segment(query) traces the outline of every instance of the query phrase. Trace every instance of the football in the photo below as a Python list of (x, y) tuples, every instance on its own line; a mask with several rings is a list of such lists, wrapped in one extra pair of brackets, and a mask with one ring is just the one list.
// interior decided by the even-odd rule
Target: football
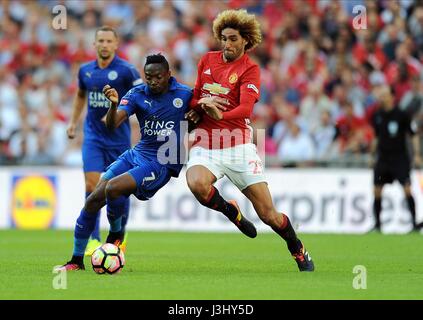
[(123, 251), (118, 247), (113, 244), (109, 243), (105, 243), (94, 251), (91, 257), (91, 263), (94, 271), (98, 274), (116, 274), (121, 271), (125, 264), (125, 260)]

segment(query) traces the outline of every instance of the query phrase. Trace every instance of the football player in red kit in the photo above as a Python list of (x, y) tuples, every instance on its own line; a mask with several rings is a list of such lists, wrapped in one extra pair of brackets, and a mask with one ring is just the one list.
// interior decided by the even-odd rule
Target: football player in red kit
[(287, 215), (277, 212), (273, 203), (263, 171), (262, 163), (252, 142), (252, 130), (249, 124), (254, 104), (259, 100), (260, 78), (260, 67), (250, 59), (246, 52), (259, 44), (262, 38), (259, 23), (253, 14), (248, 14), (246, 10), (227, 10), (220, 13), (213, 22), (214, 37), (222, 44), (222, 51), (209, 52), (200, 59), (198, 66), (198, 71), (191, 108), (203, 114), (202, 119), (195, 131), (195, 139), (189, 154), (189, 160), (187, 166), (187, 182), (190, 189), (199, 202), (207, 207), (221, 212), (246, 235), (253, 238), (258, 234), (254, 225), (243, 216), (237, 203), (233, 200), (225, 201), (214, 186), (216, 181), (226, 175), (252, 203), (260, 219), (286, 241), (288, 249), (295, 260), (300, 271), (314, 271), (314, 264), (303, 244), (298, 238)]

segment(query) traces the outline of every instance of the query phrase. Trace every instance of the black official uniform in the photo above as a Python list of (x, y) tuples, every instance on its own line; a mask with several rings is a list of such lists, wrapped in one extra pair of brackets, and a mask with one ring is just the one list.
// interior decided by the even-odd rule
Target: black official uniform
[(416, 134), (417, 129), (412, 127), (411, 119), (408, 114), (397, 107), (387, 112), (387, 111), (380, 109), (374, 113), (372, 120), (372, 124), (378, 141), (376, 155), (376, 162), (374, 168), (374, 185), (383, 185), (387, 183), (391, 183), (397, 179), (402, 185), (410, 183), (411, 160), (407, 145), (407, 134)]

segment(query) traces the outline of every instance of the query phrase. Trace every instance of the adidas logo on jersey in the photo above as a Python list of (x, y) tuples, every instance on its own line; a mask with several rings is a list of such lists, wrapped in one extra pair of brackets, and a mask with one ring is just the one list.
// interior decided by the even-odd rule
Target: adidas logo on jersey
[(209, 67), (205, 72), (204, 70), (204, 74), (211, 75), (211, 72)]

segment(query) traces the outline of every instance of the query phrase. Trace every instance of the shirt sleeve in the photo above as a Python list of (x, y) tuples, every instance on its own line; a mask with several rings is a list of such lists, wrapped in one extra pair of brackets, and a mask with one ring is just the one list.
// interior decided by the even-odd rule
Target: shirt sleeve
[(260, 96), (259, 87), (260, 89), (260, 69), (258, 65), (255, 65), (249, 69), (243, 76), (241, 80), (240, 89), (240, 100), (242, 100), (243, 96), (249, 95), (250, 96), (255, 98), (255, 101), (258, 101)]
[(413, 135), (417, 134), (418, 128), (417, 123), (413, 120), (411, 116), (406, 113), (405, 114), (405, 119), (407, 131), (409, 134)]
[(371, 116), (370, 123), (370, 124), (376, 136), (379, 134), (378, 126), (376, 122), (377, 112), (376, 112)]
[(118, 107), (119, 110), (125, 110), (128, 116), (129, 117), (134, 114), (136, 110), (135, 95), (134, 89), (131, 89), (123, 96)]
[(250, 95), (241, 95), (241, 99), (240, 104), (235, 108), (229, 111), (225, 112), (222, 113), (223, 117), (223, 119), (228, 120), (239, 119), (237, 118), (245, 119), (249, 119), (251, 116), (256, 99), (254, 96)]
[(187, 94), (187, 98), (186, 98), (188, 103), (186, 109), (185, 107), (185, 112), (189, 111), (191, 102), (193, 98), (193, 89)]
[(78, 86), (80, 90), (86, 91), (86, 87), (84, 82), (83, 81), (83, 72), (81, 67), (78, 72)]
[(197, 67), (197, 76), (195, 85), (193, 90), (193, 94), (192, 98), (190, 102), (190, 107), (191, 109), (195, 109), (197, 111), (203, 111), (198, 105), (198, 101), (200, 100), (201, 88), (201, 76), (203, 71), (204, 65), (204, 55), (200, 60)]
[(253, 110), (254, 105), (259, 99), (260, 75), (260, 71), (259, 66), (255, 65), (246, 72), (243, 76), (241, 80), (240, 89), (240, 104), (233, 109), (227, 112), (223, 112), (223, 119), (228, 120), (240, 118), (250, 118)]

